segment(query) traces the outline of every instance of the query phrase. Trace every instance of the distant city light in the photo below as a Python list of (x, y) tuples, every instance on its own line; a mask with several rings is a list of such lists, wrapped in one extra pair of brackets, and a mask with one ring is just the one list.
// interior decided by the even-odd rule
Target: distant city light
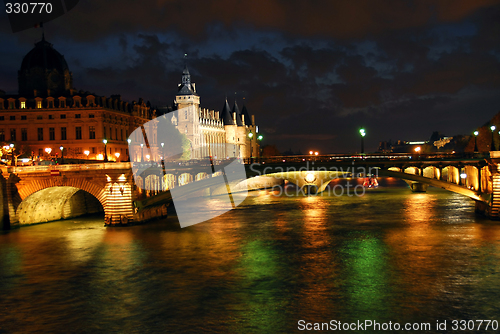
[(314, 152), (315, 155), (318, 156), (319, 152), (315, 151), (317, 152)]
[(421, 151), (421, 147), (417, 147), (413, 150), (415, 150), (415, 152), (420, 152)]
[(313, 155), (314, 152), (313, 151), (309, 151), (309, 154), (312, 155)]

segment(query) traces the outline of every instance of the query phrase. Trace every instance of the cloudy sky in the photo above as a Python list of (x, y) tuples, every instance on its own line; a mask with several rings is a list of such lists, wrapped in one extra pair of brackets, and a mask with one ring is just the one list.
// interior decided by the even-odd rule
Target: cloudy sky
[[(468, 134), (500, 112), (500, 1), (486, 0), (376, 0), (341, 1), (321, 0), (204, 0), (108, 1), (82, 0), (72, 11), (44, 25), (46, 38), (66, 59), (74, 77), (74, 87), (102, 95), (121, 94), (124, 99), (131, 101), (142, 97), (157, 106), (171, 105), (181, 78), (184, 52), (188, 54), (188, 64), (204, 108), (221, 110), (226, 94), (231, 105), (236, 97), (240, 107), (244, 96), (250, 114), (254, 114), (265, 139), (264, 144), (275, 144), (280, 149), (306, 152), (311, 149), (326, 153), (359, 151), (360, 142), (358, 128), (365, 127), (367, 134), (365, 145), (367, 151), (375, 151), (382, 140), (427, 140), (434, 130), (448, 135)], [(0, 16), (0, 89), (10, 93), (17, 92), (17, 73), (23, 57), (41, 37), (41, 30), (36, 28), (12, 34), (7, 17), (3, 12)]]

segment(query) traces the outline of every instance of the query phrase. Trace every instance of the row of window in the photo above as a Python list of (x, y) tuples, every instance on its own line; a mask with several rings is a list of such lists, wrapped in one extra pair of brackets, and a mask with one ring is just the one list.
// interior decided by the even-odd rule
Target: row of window
[[(67, 104), (65, 98), (59, 98), (59, 108), (66, 108)], [(73, 107), (77, 107), (78, 108), (82, 107), (82, 104), (80, 100), (75, 98), (73, 102)], [(52, 98), (47, 100), (47, 108), (54, 108), (54, 99)], [(13, 100), (9, 100), (8, 107), (8, 109), (16, 109), (15, 101)], [(37, 100), (36, 103), (36, 108), (39, 109), (43, 108), (41, 100)], [(26, 101), (20, 101), (20, 109), (26, 109)], [(88, 102), (88, 107), (94, 107), (96, 106), (93, 100), (92, 100)], [(0, 109), (3, 109), (3, 101), (0, 105)]]
[[(128, 137), (128, 130), (119, 129), (121, 130), (119, 131), (115, 127), (114, 135), (114, 139), (118, 141), (118, 134), (121, 134), (121, 141)], [(75, 140), (82, 140), (82, 127), (78, 126), (79, 127), (75, 127)], [(67, 127), (60, 127), (60, 140), (67, 140)], [(44, 128), (37, 128), (37, 141), (44, 141)], [(95, 126), (89, 126), (89, 135), (88, 139), (96, 139), (96, 131)], [(10, 141), (17, 141), (17, 129), (10, 129)], [(28, 130), (25, 128), (21, 128), (21, 141), (26, 141), (28, 140), (27, 136)], [(55, 133), (56, 131), (54, 127), (49, 127), (49, 140), (55, 140)], [(6, 134), (4, 129), (0, 129), (0, 141), (6, 141)], [(113, 133), (112, 128), (109, 128), (109, 139), (113, 141)], [(104, 128), (104, 138), (107, 138), (106, 133), (106, 128)]]
[[(21, 115), (20, 118), (22, 120), (27, 120), (27, 116), (25, 115)], [(66, 119), (66, 114), (60, 114), (60, 119)], [(78, 119), (82, 118), (81, 117), (81, 114), (75, 114), (75, 118)], [(10, 118), (10, 120), (16, 120), (16, 116), (15, 115), (11, 115)], [(39, 120), (43, 119), (43, 115), (37, 115), (37, 120)], [(0, 121), (4, 121), (5, 120), (5, 116), (0, 116)], [(48, 115), (48, 119), (54, 119), (54, 115)], [(95, 118), (94, 114), (89, 114), (89, 118)]]

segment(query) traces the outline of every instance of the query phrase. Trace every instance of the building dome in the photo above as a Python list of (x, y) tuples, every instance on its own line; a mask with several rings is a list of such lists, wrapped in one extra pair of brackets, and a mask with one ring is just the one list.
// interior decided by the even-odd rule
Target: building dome
[(66, 61), (63, 55), (53, 48), (52, 44), (43, 39), (36, 43), (34, 48), (24, 57), (18, 74), (19, 86), (19, 94), (26, 97), (31, 96), (39, 96), (64, 95), (72, 87), (72, 76), (70, 72)]
[(62, 55), (58, 51), (53, 48), (52, 44), (42, 39), (43, 40), (35, 44), (35, 46), (23, 59), (20, 71), (24, 71), (29, 70), (33, 68), (41, 68), (49, 70), (57, 69), (62, 74), (65, 70), (69, 70), (67, 63)]

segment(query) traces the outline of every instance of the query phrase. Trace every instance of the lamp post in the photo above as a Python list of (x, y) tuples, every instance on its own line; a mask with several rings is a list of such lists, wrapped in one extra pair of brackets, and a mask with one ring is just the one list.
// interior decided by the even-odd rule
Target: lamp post
[(477, 137), (479, 133), (476, 129), (476, 131), (474, 131), (474, 139), (475, 141), (474, 152), (478, 152), (477, 139)]
[(15, 146), (12, 142), (9, 146), (11, 149), (12, 158), (11, 163), (12, 166), (16, 166), (14, 154), (14, 146)]
[(260, 143), (263, 139), (263, 136), (262, 135), (258, 135), (257, 139), (259, 140), (259, 151), (258, 154), (259, 162), (262, 155), (261, 150), (262, 152), (262, 145)]
[(161, 160), (163, 163), (164, 157), (164, 143), (162, 142), (160, 143), (161, 147)]
[(364, 154), (364, 138), (366, 134), (365, 130), (366, 129), (362, 128), (359, 130), (361, 137), (361, 154)]
[(253, 133), (251, 131), (248, 135), (248, 136), (250, 139), (250, 154), (249, 159), (250, 157), (250, 163), (252, 163), (252, 157), (253, 153), (252, 146)]
[(103, 142), (105, 146), (104, 149), (104, 162), (108, 162), (107, 149), (107, 139), (103, 139)]
[(129, 138), (127, 139), (128, 147), (129, 147), (128, 150), (128, 161), (131, 162), (131, 139)]
[(494, 141), (494, 132), (496, 128), (493, 124), (490, 128), (492, 132), (491, 143), (490, 151), (496, 151)]
[(64, 147), (62, 146), (60, 146), (61, 154), (61, 164), (64, 164)]

